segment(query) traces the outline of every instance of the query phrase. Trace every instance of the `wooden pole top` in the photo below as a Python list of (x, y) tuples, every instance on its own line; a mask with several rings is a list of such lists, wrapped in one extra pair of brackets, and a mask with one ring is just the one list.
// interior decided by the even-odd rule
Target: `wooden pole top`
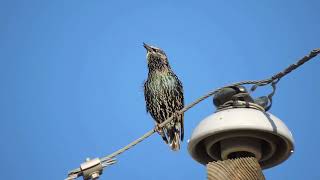
[(208, 180), (265, 180), (265, 178), (263, 174), (260, 166), (256, 158), (254, 157), (241, 157), (243, 158), (230, 159), (222, 161), (211, 162), (207, 164)]

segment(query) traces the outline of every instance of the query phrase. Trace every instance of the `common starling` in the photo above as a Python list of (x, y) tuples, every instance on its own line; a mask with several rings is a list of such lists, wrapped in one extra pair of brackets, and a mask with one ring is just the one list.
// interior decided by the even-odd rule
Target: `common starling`
[(170, 145), (171, 149), (176, 151), (180, 149), (180, 139), (182, 142), (184, 135), (184, 125), (183, 123), (184, 115), (175, 113), (175, 112), (180, 110), (184, 107), (184, 103), (183, 88), (182, 84), (171, 68), (169, 64), (168, 59), (164, 51), (159, 48), (147, 45), (148, 44), (143, 44), (147, 51), (148, 77), (144, 84), (144, 92), (146, 104), (146, 110), (150, 113), (152, 117), (155, 121), (157, 125), (164, 121), (169, 117), (174, 116), (173, 120), (167, 124), (162, 128), (157, 129), (158, 132), (162, 137), (165, 142)]

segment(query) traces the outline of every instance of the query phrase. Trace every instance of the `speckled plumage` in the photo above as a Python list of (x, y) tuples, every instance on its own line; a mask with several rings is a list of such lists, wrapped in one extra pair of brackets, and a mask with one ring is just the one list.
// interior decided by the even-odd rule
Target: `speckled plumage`
[[(148, 77), (144, 84), (144, 92), (146, 104), (146, 108), (156, 122), (156, 123), (160, 123), (164, 121), (171, 116), (177, 111), (182, 109), (184, 106), (183, 88), (182, 84), (176, 75), (175, 75), (170, 66), (167, 58), (165, 54), (161, 49), (144, 44), (144, 46), (147, 50), (147, 57), (149, 73), (148, 72)], [(180, 139), (182, 142), (184, 134), (183, 115), (178, 115), (176, 114), (173, 121), (169, 123), (165, 126), (159, 132), (165, 142), (169, 144), (172, 150), (179, 150), (180, 146)]]

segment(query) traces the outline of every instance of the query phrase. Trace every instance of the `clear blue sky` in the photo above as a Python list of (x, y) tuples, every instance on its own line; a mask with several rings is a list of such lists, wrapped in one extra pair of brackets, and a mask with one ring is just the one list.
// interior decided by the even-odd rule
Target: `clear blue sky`
[[(150, 116), (146, 113), (142, 85), (147, 75), (146, 52), (142, 45), (143, 41), (163, 48), (169, 57), (171, 65), (184, 84), (186, 104), (211, 90), (236, 81), (265, 78), (279, 71), (320, 45), (319, 1), (277, 1), (166, 1), (74, 0), (54, 1), (32, 0), (26, 1), (10, 0), (1, 0), (0, 5), (0, 131), (1, 179), (41, 179), (56, 180), (65, 178), (68, 171), (76, 167), (88, 157), (99, 157), (113, 152), (153, 128), (154, 123)], [(320, 178), (318, 167), (320, 143), (319, 138), (320, 134), (318, 113), (320, 85), (320, 56), (283, 79), (278, 85), (278, 89), (271, 112), (286, 122), (293, 134), (296, 141), (296, 152), (285, 163), (264, 172), (268, 180), (286, 179), (297, 180), (302, 179), (315, 180)], [(164, 144), (158, 135), (154, 135), (133, 149), (118, 157), (118, 163), (103, 172), (102, 180), (137, 179), (161, 180), (166, 179), (206, 179), (206, 168), (192, 160), (187, 151), (187, 142), (183, 143), (181, 152), (174, 153)], [(215, 111), (210, 98), (185, 114), (186, 139), (189, 139), (193, 129), (203, 118)], [(260, 95), (271, 89), (260, 89), (255, 95)]]

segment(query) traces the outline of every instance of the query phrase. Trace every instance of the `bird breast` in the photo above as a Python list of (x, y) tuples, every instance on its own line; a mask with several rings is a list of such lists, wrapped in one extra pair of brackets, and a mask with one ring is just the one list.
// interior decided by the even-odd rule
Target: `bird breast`
[(161, 92), (165, 90), (167, 91), (170, 90), (175, 89), (176, 85), (176, 79), (174, 77), (167, 74), (162, 73), (158, 73), (156, 74), (151, 76), (149, 82), (149, 88), (151, 89), (156, 93), (160, 91)]

